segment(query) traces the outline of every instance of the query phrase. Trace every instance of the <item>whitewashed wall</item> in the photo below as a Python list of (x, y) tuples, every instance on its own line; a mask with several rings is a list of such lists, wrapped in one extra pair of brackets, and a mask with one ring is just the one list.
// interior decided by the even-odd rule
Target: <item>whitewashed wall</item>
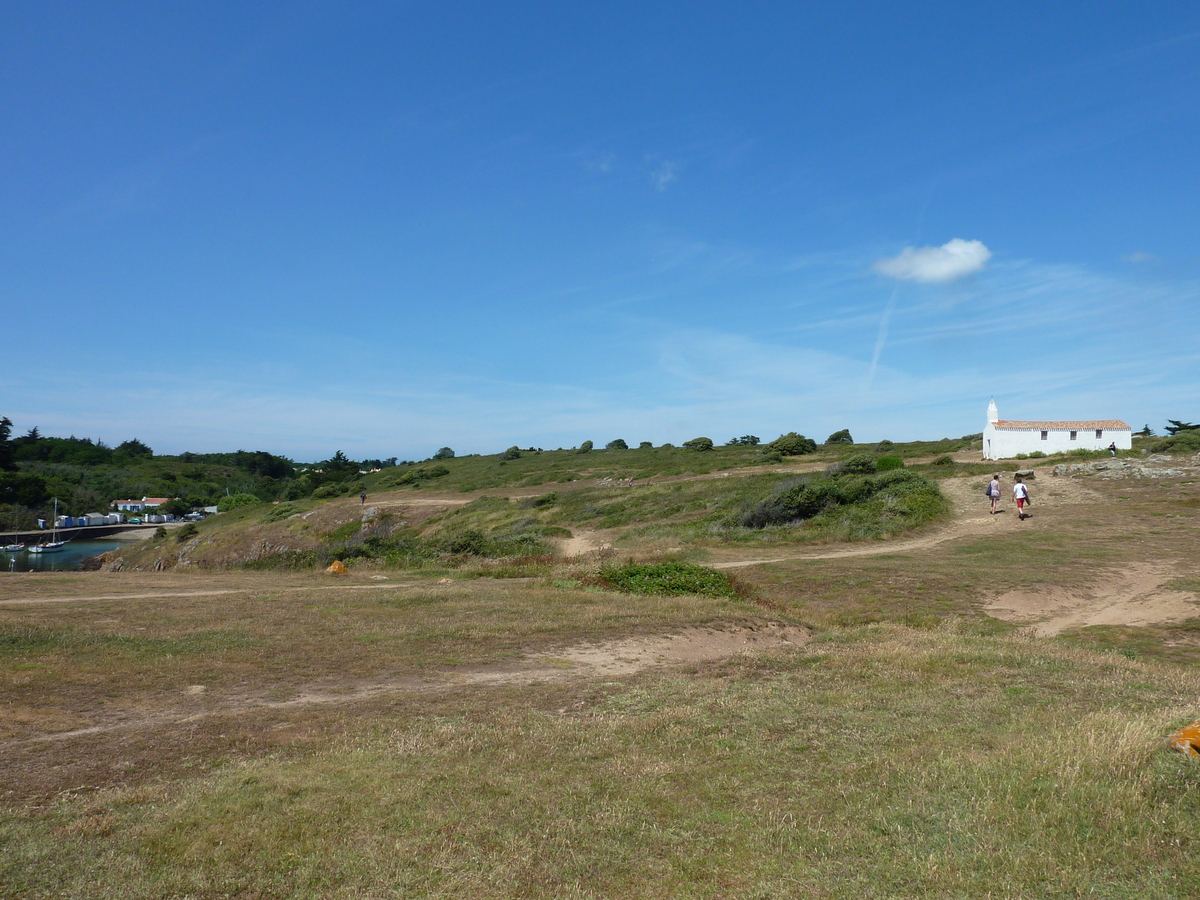
[(1128, 430), (1103, 429), (1101, 437), (1096, 438), (1094, 429), (1077, 429), (1075, 441), (1070, 439), (1070, 430), (1048, 430), (1046, 440), (1041, 439), (1042, 429), (1019, 430), (1013, 429), (997, 429), (990, 422), (983, 432), (983, 454), (985, 459), (1003, 459), (1012, 458), (1021, 453), (1043, 452), (1047, 454), (1066, 452), (1079, 449), (1090, 450), (1106, 450), (1114, 441), (1119, 449), (1132, 449), (1132, 432)]

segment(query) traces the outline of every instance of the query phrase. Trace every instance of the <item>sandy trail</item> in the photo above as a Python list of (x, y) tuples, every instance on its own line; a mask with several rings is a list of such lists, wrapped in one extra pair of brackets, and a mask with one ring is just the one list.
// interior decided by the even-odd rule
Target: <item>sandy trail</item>
[(1038, 635), (1053, 636), (1065, 630), (1100, 625), (1144, 626), (1183, 621), (1200, 615), (1200, 594), (1169, 589), (1164, 585), (1177, 574), (1179, 562), (1160, 561), (1129, 566), (1119, 572), (1105, 572), (1095, 584), (1068, 586), (1052, 586), (1040, 591), (1010, 591), (992, 599), (983, 607), (989, 614), (1001, 620), (1025, 626)]
[[(802, 548), (768, 557), (721, 561), (711, 564), (713, 568), (728, 569), (805, 559), (837, 559), (914, 552), (963, 538), (985, 535), (1001, 529), (1010, 529), (1016, 525), (1016, 512), (1010, 500), (1004, 499), (1000, 505), (1002, 512), (992, 516), (983, 492), (988, 479), (984, 476), (945, 479), (940, 484), (953, 509), (953, 520), (948, 524), (920, 537), (867, 543), (834, 549)], [(1046, 507), (1060, 509), (1065, 506), (1099, 502), (1101, 495), (1089, 487), (1069, 479), (1056, 479), (1044, 473), (1031, 484), (1031, 494), (1035, 499), (1035, 517)]]
[(86, 727), (0, 742), (0, 749), (67, 740), (122, 730), (177, 725), (219, 715), (304, 709), (318, 706), (354, 704), (397, 693), (434, 693), (472, 686), (518, 685), (570, 681), (592, 681), (634, 675), (644, 670), (710, 662), (741, 653), (804, 645), (810, 633), (801, 627), (772, 622), (747, 623), (743, 622), (687, 627), (675, 633), (635, 636), (617, 640), (585, 643), (548, 651), (531, 652), (522, 659), (501, 665), (371, 680), (330, 680), (290, 686), (295, 696), (280, 701), (255, 693), (210, 691), (203, 685), (192, 685), (178, 693), (179, 706), (156, 712), (113, 716)]

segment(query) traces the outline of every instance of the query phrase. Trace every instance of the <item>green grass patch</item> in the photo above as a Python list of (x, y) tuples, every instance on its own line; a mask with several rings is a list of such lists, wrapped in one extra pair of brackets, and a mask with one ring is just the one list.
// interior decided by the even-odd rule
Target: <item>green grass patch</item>
[(630, 564), (602, 569), (593, 582), (626, 593), (652, 595), (695, 595), (715, 597), (737, 597), (738, 593), (727, 575), (721, 572), (697, 565), (678, 562), (664, 562), (651, 564)]

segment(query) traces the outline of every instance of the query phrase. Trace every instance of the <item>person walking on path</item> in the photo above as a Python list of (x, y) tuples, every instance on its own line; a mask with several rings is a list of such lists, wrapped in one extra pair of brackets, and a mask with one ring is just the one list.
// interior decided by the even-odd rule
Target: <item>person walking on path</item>
[(365, 500), (367, 495), (365, 491), (360, 493), (360, 505), (365, 505)]
[(1114, 459), (1117, 455), (1117, 446), (1114, 442), (1110, 443), (1109, 449), (1111, 454)]
[(989, 486), (989, 493), (991, 504), (990, 514), (995, 515), (998, 510), (997, 508), (1001, 493), (1000, 483), (998, 474), (994, 474)]
[(1029, 503), (1029, 494), (1027, 486), (1022, 481), (1021, 476), (1017, 476), (1014, 483), (1013, 492), (1015, 502), (1017, 506), (1019, 520), (1022, 520), (1030, 516), (1024, 510), (1025, 506)]

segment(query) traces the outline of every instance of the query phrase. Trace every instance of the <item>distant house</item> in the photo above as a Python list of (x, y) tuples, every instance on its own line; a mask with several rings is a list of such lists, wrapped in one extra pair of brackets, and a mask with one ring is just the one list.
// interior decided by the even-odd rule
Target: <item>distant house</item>
[(990, 460), (1012, 458), (1022, 453), (1027, 454), (1039, 451), (1048, 454), (1080, 449), (1087, 450), (1104, 450), (1115, 444), (1118, 449), (1132, 449), (1132, 429), (1122, 420), (1069, 420), (1035, 421), (1000, 420), (994, 398), (988, 406), (987, 424), (983, 432), (983, 458)]
[(129, 512), (143, 512), (145, 509), (158, 507), (168, 502), (170, 498), (154, 498), (144, 497), (140, 500), (113, 500), (111, 504), (119, 510)]

